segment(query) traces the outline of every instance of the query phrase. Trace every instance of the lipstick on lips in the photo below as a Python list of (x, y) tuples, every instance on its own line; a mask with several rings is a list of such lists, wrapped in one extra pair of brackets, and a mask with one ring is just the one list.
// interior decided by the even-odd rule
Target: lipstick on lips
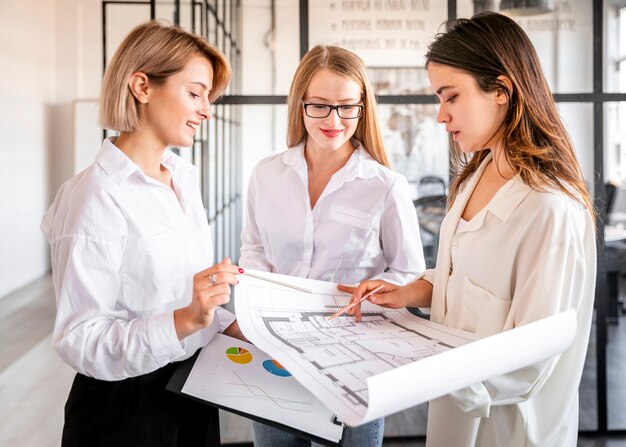
[(327, 137), (332, 138), (334, 138), (341, 134), (342, 130), (330, 129), (320, 129), (323, 134)]

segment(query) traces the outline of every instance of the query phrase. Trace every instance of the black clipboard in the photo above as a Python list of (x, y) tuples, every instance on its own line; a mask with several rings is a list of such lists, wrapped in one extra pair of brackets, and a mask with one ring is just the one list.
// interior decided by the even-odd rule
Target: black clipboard
[[(273, 427), (288, 432), (297, 436), (325, 446), (333, 447), (342, 446), (343, 438), (345, 434), (345, 425), (342, 434), (342, 439), (337, 443), (328, 440), (280, 423), (238, 410), (227, 407), (210, 401), (204, 400), (182, 392), (182, 389), (195, 363), (200, 351), (199, 349), (193, 356), (179, 363), (166, 386), (166, 390), (188, 398), (229, 412)], [(335, 420), (336, 425), (343, 425), (340, 421)]]

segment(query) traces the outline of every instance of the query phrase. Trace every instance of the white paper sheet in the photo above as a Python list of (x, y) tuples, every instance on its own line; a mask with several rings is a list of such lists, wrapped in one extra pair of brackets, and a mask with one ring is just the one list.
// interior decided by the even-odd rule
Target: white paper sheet
[(240, 327), (247, 338), (282, 364), (308, 389), (346, 424), (355, 426), (427, 401), (497, 375), (504, 374), (562, 353), (572, 341), (576, 330), (575, 314), (573, 310), (499, 334), (481, 339), (475, 334), (457, 330), (416, 317), (405, 309), (386, 309), (365, 301), (362, 306), (363, 322), (355, 323), (353, 317), (343, 315), (329, 322), (328, 317), (349, 302), (350, 296), (338, 291), (335, 284), (263, 272), (251, 272), (313, 290), (313, 295), (250, 277), (239, 277), (240, 282), (235, 288), (235, 309)]
[(182, 389), (183, 393), (214, 403), (226, 409), (236, 410), (280, 423), (330, 441), (337, 442), (341, 439), (343, 426), (336, 421), (335, 414), (318, 400), (287, 371), (266, 354), (253, 345), (218, 333), (209, 344), (202, 349)]

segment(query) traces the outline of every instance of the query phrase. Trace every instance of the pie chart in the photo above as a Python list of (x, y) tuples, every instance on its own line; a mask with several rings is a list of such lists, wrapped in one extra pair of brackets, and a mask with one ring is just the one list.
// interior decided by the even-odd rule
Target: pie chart
[(246, 364), (251, 362), (253, 357), (251, 353), (247, 350), (243, 348), (239, 347), (231, 347), (226, 350), (226, 354), (229, 360), (235, 363), (242, 364)]
[(292, 375), (279, 363), (272, 359), (268, 359), (270, 360), (265, 360), (262, 364), (265, 370), (274, 375), (281, 377), (288, 377)]

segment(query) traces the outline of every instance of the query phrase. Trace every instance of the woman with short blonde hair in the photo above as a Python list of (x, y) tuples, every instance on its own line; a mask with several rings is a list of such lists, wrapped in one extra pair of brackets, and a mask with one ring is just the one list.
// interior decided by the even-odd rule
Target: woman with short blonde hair
[(42, 222), (42, 230), (50, 244), (57, 310), (52, 342), (60, 357), (77, 371), (65, 408), (62, 446), (211, 446), (220, 444), (218, 411), (164, 390), (178, 362), (191, 356), (219, 331), (242, 338), (233, 315), (219, 306), (230, 300), (230, 289), (241, 270), (226, 259), (214, 265), (211, 236), (199, 190), (197, 168), (166, 149), (192, 146), (198, 126), (211, 117), (210, 104), (225, 90), (230, 79), (230, 67), (223, 54), (200, 37), (173, 26), (152, 21), (135, 27), (121, 43), (105, 73), (101, 100), (101, 125), (119, 132), (119, 136), (105, 139), (93, 165), (63, 184)]

